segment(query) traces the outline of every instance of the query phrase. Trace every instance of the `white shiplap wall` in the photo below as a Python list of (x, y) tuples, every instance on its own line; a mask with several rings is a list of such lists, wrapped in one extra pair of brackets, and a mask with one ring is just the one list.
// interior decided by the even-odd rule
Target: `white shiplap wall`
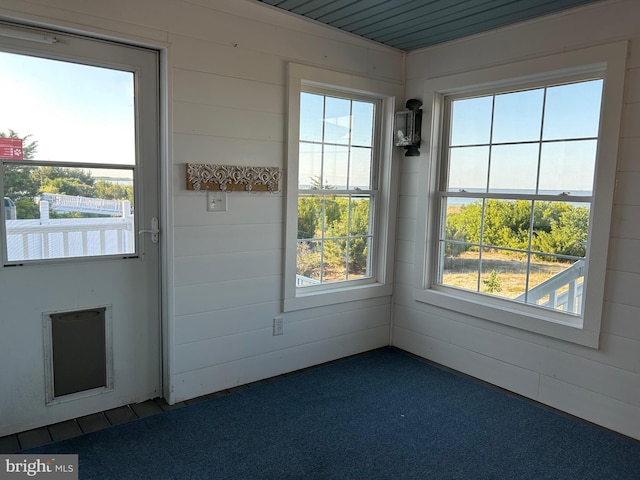
[[(168, 203), (171, 223), (162, 226), (169, 248), (167, 306), (165, 381), (171, 383), (170, 401), (179, 401), (389, 344), (391, 296), (282, 314), (282, 283), (284, 215), (284, 194), (230, 192), (227, 212), (207, 213), (205, 193), (186, 190), (185, 167), (186, 162), (285, 167), (287, 71), (288, 61), (374, 78), (391, 84), (403, 93), (403, 55), (397, 51), (306, 21), (247, 0), (7, 0), (0, 3), (0, 18), (44, 25), (166, 48), (168, 101), (166, 113), (169, 127)], [(1, 412), (24, 417), (22, 429), (63, 420), (32, 412)], [(16, 342), (16, 355), (42, 356), (41, 340)], [(284, 336), (272, 336), (272, 320), (275, 315), (284, 315)], [(2, 385), (3, 392), (19, 391), (18, 378), (15, 385)], [(42, 374), (39, 368), (34, 368), (33, 379)]]
[[(233, 17), (206, 9), (195, 12), (197, 22), (185, 22), (184, 29), (177, 28), (169, 37), (173, 54), (174, 122), (175, 308), (175, 401), (246, 383), (389, 343), (390, 297), (284, 314), (284, 336), (272, 337), (272, 317), (281, 315), (284, 217), (284, 195), (234, 193), (228, 194), (228, 212), (213, 214), (204, 211), (204, 195), (184, 190), (184, 163), (189, 161), (239, 165), (279, 166), (283, 168), (286, 135), (286, 65), (289, 60), (379, 78), (400, 86), (402, 81), (402, 55), (334, 32), (324, 39), (326, 30), (248, 2), (224, 2), (226, 11), (248, 18)], [(194, 2), (220, 8), (219, 2)]]
[(640, 131), (640, 2), (629, 0), (606, 2), (422, 51), (408, 55), (406, 96), (421, 98), (425, 79), (487, 67), (582, 47), (624, 40), (631, 42), (627, 67), (623, 118), (608, 264), (601, 345), (597, 350), (544, 337), (413, 301), (414, 271), (413, 257), (417, 216), (425, 214), (425, 207), (417, 204), (417, 189), (427, 186), (417, 185), (418, 171), (428, 160), (425, 147), (421, 157), (408, 158), (402, 163), (394, 304), (393, 344), (404, 349), (640, 440), (640, 270)]

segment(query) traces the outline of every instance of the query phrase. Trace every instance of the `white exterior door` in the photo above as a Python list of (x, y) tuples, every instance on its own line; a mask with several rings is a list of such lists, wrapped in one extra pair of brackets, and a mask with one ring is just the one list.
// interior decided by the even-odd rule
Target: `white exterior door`
[(161, 395), (160, 284), (160, 256), (157, 220), (160, 216), (158, 194), (159, 179), (158, 52), (78, 36), (32, 30), (0, 24), (0, 189), (6, 200), (0, 223), (2, 260), (0, 267), (0, 436), (152, 398)]

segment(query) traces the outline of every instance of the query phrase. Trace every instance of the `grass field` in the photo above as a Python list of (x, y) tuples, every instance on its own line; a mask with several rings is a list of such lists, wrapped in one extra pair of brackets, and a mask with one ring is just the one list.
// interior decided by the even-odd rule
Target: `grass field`
[[(526, 260), (493, 251), (484, 251), (482, 258), (482, 274), (480, 280), (480, 291), (490, 293), (506, 298), (514, 298), (524, 293), (526, 284), (526, 276), (527, 264)], [(446, 260), (445, 271), (443, 277), (443, 284), (474, 291), (478, 290), (478, 280), (477, 273), (479, 252), (466, 252), (457, 257), (450, 257)], [(529, 288), (539, 284), (556, 274), (571, 266), (571, 263), (549, 262), (533, 260), (531, 264), (529, 279)], [(491, 278), (492, 271), (496, 272), (493, 276), (493, 282)], [(493, 292), (491, 287), (493, 283)]]

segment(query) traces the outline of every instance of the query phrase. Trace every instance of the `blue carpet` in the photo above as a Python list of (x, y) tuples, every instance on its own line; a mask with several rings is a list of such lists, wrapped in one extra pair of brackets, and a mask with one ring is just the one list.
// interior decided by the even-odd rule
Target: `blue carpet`
[(402, 352), (390, 348), (375, 351), (311, 369), (229, 395), (32, 450), (28, 453), (78, 453), (80, 479), (225, 479), (291, 479), (441, 480), (458, 479), (640, 480), (640, 442), (597, 428), (428, 364)]

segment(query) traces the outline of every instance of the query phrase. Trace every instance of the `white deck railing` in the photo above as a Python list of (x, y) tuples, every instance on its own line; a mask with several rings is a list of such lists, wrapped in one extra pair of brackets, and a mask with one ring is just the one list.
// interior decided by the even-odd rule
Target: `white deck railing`
[(118, 217), (92, 218), (48, 219), (48, 203), (42, 200), (40, 206), (41, 218), (32, 220), (6, 220), (7, 249), (7, 261), (15, 261), (94, 256), (102, 255), (130, 254), (135, 253), (134, 216), (129, 214)]
[(515, 298), (515, 300), (561, 310), (566, 312), (580, 314), (582, 301), (583, 283), (585, 264), (585, 260), (578, 260), (572, 266), (549, 278), (536, 286), (527, 292)]
[(319, 280), (297, 274), (296, 277), (296, 287), (302, 287), (321, 284), (322, 282)]
[(40, 200), (49, 202), (49, 208), (58, 212), (76, 212), (111, 215), (119, 215), (123, 213), (123, 208), (126, 204), (129, 209), (126, 213), (130, 215), (130, 202), (126, 201), (86, 197), (46, 193), (40, 194)]

